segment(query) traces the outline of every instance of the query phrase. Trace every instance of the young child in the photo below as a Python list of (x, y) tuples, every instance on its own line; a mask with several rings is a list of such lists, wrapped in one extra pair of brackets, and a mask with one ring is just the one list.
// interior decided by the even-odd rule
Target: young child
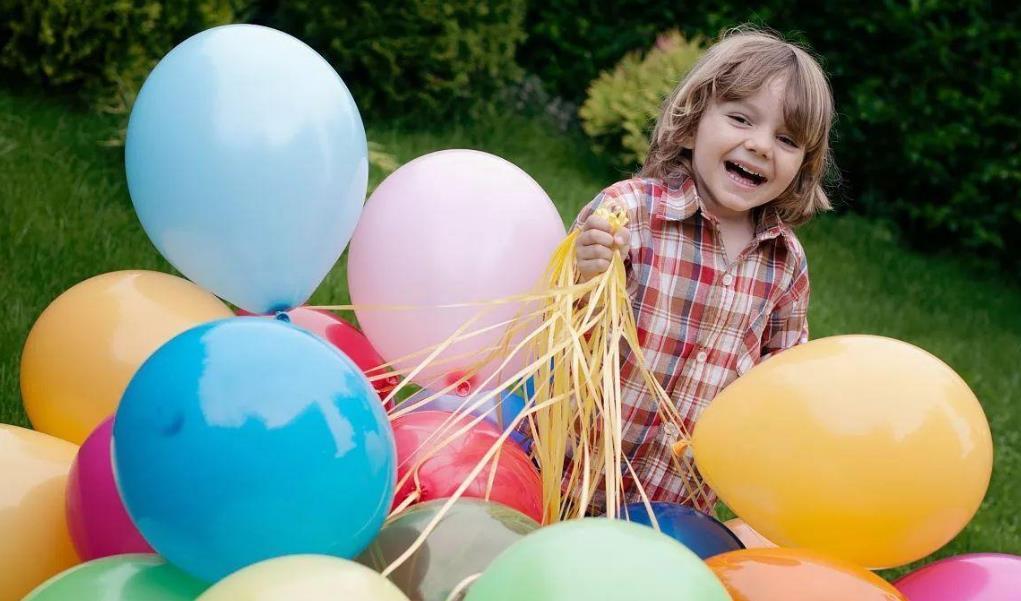
[[(806, 256), (792, 228), (831, 206), (820, 183), (830, 162), (829, 137), (834, 105), (826, 76), (815, 60), (804, 50), (767, 33), (739, 29), (709, 48), (667, 100), (653, 132), (649, 154), (638, 176), (605, 188), (579, 215), (574, 226), (581, 229), (575, 252), (580, 275), (586, 280), (607, 270), (613, 251), (620, 250), (627, 269), (627, 283), (645, 361), (678, 408), (690, 433), (702, 409), (729, 383), (772, 354), (808, 340), (809, 281)], [(674, 424), (661, 424), (649, 394), (637, 372), (633, 355), (622, 358), (624, 448), (649, 499), (688, 503), (712, 515), (715, 498), (693, 470), (678, 470), (670, 453), (680, 433)], [(628, 209), (627, 229), (612, 233), (608, 223), (593, 212), (607, 201)], [(641, 498), (632, 481), (626, 491), (626, 501), (635, 502)], [(601, 512), (598, 499), (589, 512)]]

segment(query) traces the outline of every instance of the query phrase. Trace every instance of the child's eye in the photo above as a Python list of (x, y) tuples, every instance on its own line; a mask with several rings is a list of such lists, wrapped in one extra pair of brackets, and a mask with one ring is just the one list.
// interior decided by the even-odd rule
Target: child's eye
[(746, 125), (750, 123), (744, 116), (740, 115), (733, 114), (728, 116), (730, 119), (738, 123)]
[(798, 145), (797, 142), (792, 138), (788, 136), (782, 135), (777, 138), (784, 144), (797, 149)]

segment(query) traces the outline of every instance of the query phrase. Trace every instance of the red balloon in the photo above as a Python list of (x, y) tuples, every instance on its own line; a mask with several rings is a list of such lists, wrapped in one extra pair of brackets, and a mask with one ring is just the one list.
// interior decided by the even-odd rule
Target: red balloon
[[(330, 311), (299, 307), (286, 312), (290, 322), (327, 340), (355, 362), (358, 367), (373, 378), (386, 372), (377, 368), (386, 363), (369, 341), (355, 326), (342, 319)], [(372, 380), (372, 384), (381, 398), (386, 396), (400, 381), (395, 375), (388, 378)], [(253, 315), (243, 310), (238, 310), (238, 315)]]
[[(455, 414), (444, 411), (418, 411), (394, 419), (391, 424), (395, 437), (399, 481), (411, 470), (423, 455), (431, 456), (418, 467), (419, 502), (448, 497), (452, 495), (497, 440), (501, 433), (497, 426), (483, 420), (458, 439), (440, 447), (446, 435), (429, 437)], [(538, 472), (528, 456), (509, 438), (499, 452), (499, 460), (488, 499), (515, 509), (542, 523), (542, 486)], [(485, 499), (491, 471), (487, 465), (463, 493), (464, 497)], [(417, 486), (412, 475), (396, 492), (394, 506), (398, 506)]]

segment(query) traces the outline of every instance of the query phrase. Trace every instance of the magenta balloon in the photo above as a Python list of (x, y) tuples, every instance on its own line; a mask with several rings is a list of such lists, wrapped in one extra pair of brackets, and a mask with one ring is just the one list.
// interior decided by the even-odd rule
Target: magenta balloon
[[(547, 194), (526, 172), (500, 157), (474, 150), (446, 150), (421, 156), (398, 169), (382, 182), (365, 205), (349, 249), (348, 280), (353, 304), (369, 308), (356, 311), (359, 322), (375, 349), (389, 362), (445, 341), (480, 309), (476, 308), (438, 309), (437, 305), (483, 301), (532, 292), (541, 281), (554, 250), (567, 234), (561, 218)], [(425, 369), (414, 381), (423, 387), (436, 388), (458, 378), (507, 332), (502, 327), (449, 347), (438, 359), (464, 356), (459, 360)], [(471, 384), (491, 389), (524, 366), (524, 355), (519, 354), (488, 385), (482, 382), (499, 367), (502, 357), (486, 364)], [(469, 327), (472, 331), (511, 319), (522, 307), (522, 303), (497, 306)], [(420, 308), (404, 311), (372, 310), (370, 305), (413, 305)], [(415, 367), (424, 356), (396, 364), (400, 367)]]
[(924, 566), (898, 580), (894, 585), (911, 601), (1005, 601), (1009, 599), (1021, 599), (1021, 557), (1007, 554), (985, 553), (963, 555), (949, 558)]
[(88, 437), (80, 448), (69, 474), (66, 492), (66, 515), (72, 540), (81, 559), (85, 561), (113, 555), (129, 553), (155, 553), (128, 516), (115, 483), (111, 461), (111, 438), (113, 422), (112, 417), (102, 422)]

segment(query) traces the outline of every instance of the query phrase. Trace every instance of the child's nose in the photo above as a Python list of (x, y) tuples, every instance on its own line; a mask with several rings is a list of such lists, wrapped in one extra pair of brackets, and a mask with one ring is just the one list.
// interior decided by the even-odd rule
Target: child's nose
[(773, 140), (772, 136), (765, 132), (752, 132), (746, 140), (745, 145), (746, 149), (754, 153), (761, 155), (768, 160), (771, 156), (773, 145)]

